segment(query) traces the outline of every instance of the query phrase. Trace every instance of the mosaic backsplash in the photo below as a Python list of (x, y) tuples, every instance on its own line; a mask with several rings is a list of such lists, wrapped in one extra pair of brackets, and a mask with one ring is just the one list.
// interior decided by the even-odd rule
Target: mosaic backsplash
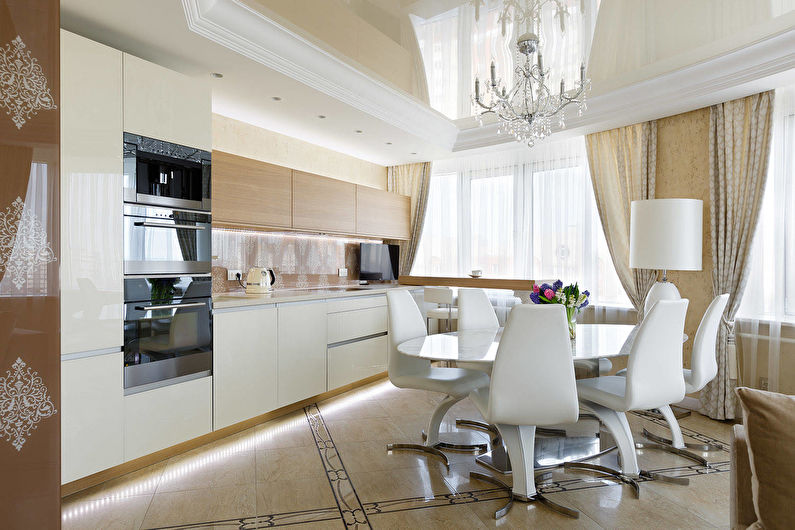
[[(276, 273), (276, 288), (299, 288), (354, 284), (358, 281), (359, 274), (358, 251), (361, 242), (381, 242), (380, 240), (347, 238), (317, 235), (222, 229), (214, 228), (212, 233), (213, 257), (212, 265), (213, 293), (244, 291), (237, 281), (227, 281), (227, 270), (232, 269), (241, 269), (244, 281), (248, 269), (253, 266), (273, 268)], [(338, 268), (348, 268), (348, 277), (338, 277)]]

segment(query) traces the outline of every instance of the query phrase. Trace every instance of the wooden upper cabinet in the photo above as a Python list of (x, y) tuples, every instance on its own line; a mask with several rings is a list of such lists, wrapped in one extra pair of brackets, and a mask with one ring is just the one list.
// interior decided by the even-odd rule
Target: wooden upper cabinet
[(212, 210), (214, 223), (235, 225), (290, 228), (292, 219), (292, 201), (291, 169), (218, 151), (212, 151)]
[(357, 234), (399, 239), (410, 239), (410, 197), (369, 187), (357, 185), (356, 230)]
[(356, 185), (351, 183), (324, 177), (300, 171), (293, 171), (293, 221), (292, 225), (294, 229), (351, 234), (355, 233), (356, 225)]

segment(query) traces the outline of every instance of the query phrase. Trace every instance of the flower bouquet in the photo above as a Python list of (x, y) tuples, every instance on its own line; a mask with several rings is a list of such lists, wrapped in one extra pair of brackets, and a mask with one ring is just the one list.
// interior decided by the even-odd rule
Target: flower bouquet
[(576, 317), (579, 312), (588, 306), (590, 293), (586, 290), (580, 292), (577, 282), (564, 287), (562, 280), (557, 280), (551, 285), (546, 283), (539, 285), (534, 283), (533, 292), (530, 296), (531, 301), (536, 304), (561, 304), (565, 306), (567, 317), (570, 336), (573, 340), (576, 335)]

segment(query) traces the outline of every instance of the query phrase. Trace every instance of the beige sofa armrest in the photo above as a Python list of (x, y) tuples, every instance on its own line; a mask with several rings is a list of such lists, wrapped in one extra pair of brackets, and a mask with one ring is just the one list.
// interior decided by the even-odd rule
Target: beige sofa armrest
[(751, 472), (747, 439), (744, 427), (740, 424), (736, 424), (733, 428), (731, 439), (730, 472), (730, 523), (732, 529), (746, 528), (756, 522), (757, 518), (754, 508), (751, 481)]

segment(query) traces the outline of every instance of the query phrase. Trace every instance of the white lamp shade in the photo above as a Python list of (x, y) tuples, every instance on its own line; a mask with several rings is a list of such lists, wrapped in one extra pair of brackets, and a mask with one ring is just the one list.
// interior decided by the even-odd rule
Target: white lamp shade
[(634, 201), (631, 204), (630, 237), (630, 267), (635, 268), (674, 270), (702, 270), (702, 221), (703, 201), (694, 199), (655, 199)]

